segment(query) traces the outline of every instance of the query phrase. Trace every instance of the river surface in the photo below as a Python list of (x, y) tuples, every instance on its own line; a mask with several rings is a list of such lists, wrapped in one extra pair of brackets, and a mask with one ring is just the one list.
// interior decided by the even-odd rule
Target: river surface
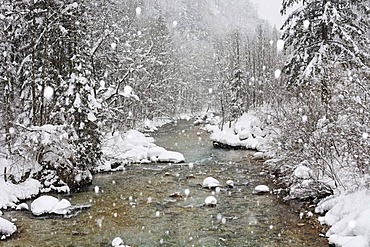
[[(117, 236), (122, 238), (129, 246), (258, 246), (264, 247), (281, 246), (327, 246), (327, 240), (319, 237), (319, 232), (304, 220), (300, 220), (298, 208), (281, 203), (273, 194), (257, 195), (252, 193), (254, 186), (261, 184), (269, 184), (267, 173), (263, 168), (262, 164), (250, 159), (251, 152), (243, 150), (225, 150), (213, 148), (207, 133), (185, 121), (181, 121), (175, 125), (170, 124), (163, 127), (154, 135), (157, 145), (184, 153), (187, 163), (181, 164), (137, 164), (128, 166), (126, 171), (94, 175), (93, 185), (88, 190), (70, 195), (58, 195), (59, 198), (68, 198), (72, 204), (92, 204), (90, 208), (71, 218), (56, 217), (52, 218), (38, 218), (26, 211), (17, 211), (5, 212), (6, 216), (15, 219), (20, 232), (11, 239), (1, 243), (1, 246), (111, 246), (111, 241)], [(229, 178), (237, 185), (233, 188), (222, 187), (218, 193), (201, 187), (201, 183), (208, 175), (216, 178), (224, 185)], [(216, 208), (203, 206), (204, 199), (213, 193), (218, 201)], [(95, 185), (99, 187), (99, 193), (94, 192)]]

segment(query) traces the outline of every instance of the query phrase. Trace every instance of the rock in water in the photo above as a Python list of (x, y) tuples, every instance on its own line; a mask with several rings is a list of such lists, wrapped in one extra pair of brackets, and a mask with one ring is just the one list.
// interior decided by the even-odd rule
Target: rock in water
[(182, 153), (171, 151), (164, 151), (166, 152), (162, 152), (158, 157), (158, 161), (160, 162), (164, 162), (181, 163), (185, 161), (185, 159)]
[(259, 185), (255, 187), (253, 193), (258, 194), (262, 194), (266, 193), (270, 191), (269, 187), (265, 185)]
[(71, 203), (67, 200), (65, 199), (61, 199), (63, 200), (59, 201), (57, 205), (55, 205), (52, 211), (52, 213), (66, 215), (68, 213), (68, 209), (71, 207)]
[(52, 196), (44, 195), (45, 196), (41, 196), (33, 201), (31, 204), (31, 210), (34, 215), (38, 216), (46, 213), (50, 213), (59, 202), (60, 201), (56, 198)]
[(71, 203), (68, 200), (64, 199), (60, 200), (55, 197), (46, 195), (44, 195), (34, 200), (31, 204), (31, 209), (32, 213), (36, 216), (39, 216), (45, 214), (53, 214), (66, 215), (77, 209), (83, 209), (88, 207), (90, 206), (78, 206), (72, 207)]
[(117, 237), (113, 239), (112, 244), (113, 247), (117, 247), (123, 244), (123, 240), (119, 237)]
[(256, 160), (263, 160), (265, 158), (265, 154), (262, 152), (256, 152), (255, 154), (254, 152), (253, 158)]
[(233, 188), (234, 186), (234, 181), (230, 180), (227, 180), (226, 183), (228, 186), (228, 187)]
[(215, 206), (216, 206), (217, 202), (217, 199), (213, 196), (208, 196), (205, 200), (205, 202), (204, 200), (206, 206), (212, 206), (210, 207)]
[(216, 179), (212, 177), (208, 177), (204, 179), (202, 185), (203, 187), (211, 189), (212, 188), (218, 187), (220, 186), (220, 182)]

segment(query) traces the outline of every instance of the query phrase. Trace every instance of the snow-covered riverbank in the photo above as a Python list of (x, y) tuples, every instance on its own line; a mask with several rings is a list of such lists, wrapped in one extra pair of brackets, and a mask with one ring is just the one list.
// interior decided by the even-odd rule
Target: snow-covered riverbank
[[(337, 174), (341, 176), (339, 179), (346, 182), (346, 187), (351, 189), (336, 188), (334, 180), (327, 177), (323, 178), (319, 183), (313, 179), (313, 171), (303, 163), (295, 165), (295, 167), (286, 179), (289, 180), (288, 186), (289, 194), (286, 199), (292, 199), (309, 198), (316, 193), (319, 188), (315, 188), (314, 184), (318, 184), (321, 189), (323, 193), (329, 193), (328, 189), (335, 194), (323, 199), (319, 202), (315, 210), (318, 215), (320, 223), (331, 227), (326, 234), (330, 243), (340, 247), (370, 247), (370, 193), (368, 189), (364, 189), (350, 190), (357, 187), (354, 180), (352, 184), (350, 178), (346, 178), (346, 171)], [(268, 119), (265, 115), (267, 111), (257, 112), (253, 111), (242, 115), (238, 120), (232, 123), (230, 128), (227, 126), (221, 131), (218, 126), (212, 125), (207, 125), (206, 129), (212, 132), (211, 137), (212, 140), (227, 147), (235, 147), (244, 148), (261, 151), (267, 151), (268, 155), (258, 152), (255, 155), (256, 158), (270, 156), (275, 152), (271, 148), (274, 137), (279, 131), (270, 126), (266, 126), (266, 121), (262, 121), (261, 118)], [(265, 161), (266, 166), (274, 169), (279, 160), (278, 158)], [(278, 169), (285, 169), (284, 165)]]
[[(184, 162), (185, 158), (181, 153), (167, 150), (156, 145), (154, 138), (148, 136), (143, 133), (136, 130), (130, 130), (126, 132), (120, 132), (110, 133), (105, 135), (103, 140), (102, 149), (103, 155), (101, 164), (96, 168), (95, 172), (102, 172), (122, 170), (130, 163), (140, 163), (163, 162), (177, 163)], [(21, 165), (15, 160), (0, 158), (0, 171), (5, 173), (0, 176), (0, 209), (20, 209), (19, 204), (22, 200), (33, 198), (40, 194), (44, 190), (44, 184), (33, 178), (29, 178), (24, 181), (15, 184), (9, 180), (5, 181), (6, 177), (19, 177), (19, 173), (29, 170), (32, 174), (38, 171), (40, 167), (33, 162), (26, 163)], [(11, 222), (5, 219), (1, 218), (2, 214), (0, 210), (0, 238), (4, 239), (8, 237), (16, 231), (16, 226)], [(159, 121), (146, 121), (140, 128), (151, 132), (164, 124), (170, 122), (167, 120)], [(79, 181), (79, 175), (74, 178)], [(65, 188), (64, 191), (69, 191), (69, 188)], [(13, 168), (18, 166), (18, 170)], [(58, 193), (60, 190), (56, 190)]]

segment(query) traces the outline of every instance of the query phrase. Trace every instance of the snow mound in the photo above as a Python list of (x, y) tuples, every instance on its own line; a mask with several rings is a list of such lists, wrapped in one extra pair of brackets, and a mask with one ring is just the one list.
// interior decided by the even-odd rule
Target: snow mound
[(14, 184), (9, 182), (5, 182), (2, 177), (0, 180), (0, 209), (3, 208), (5, 209), (9, 207), (11, 208), (15, 208), (16, 207), (16, 203), (20, 200), (22, 200), (30, 198), (33, 196), (38, 194), (41, 188), (41, 183), (38, 181), (34, 179), (28, 178), (25, 182), (18, 184)]
[(206, 206), (216, 206), (217, 202), (217, 199), (213, 196), (208, 196), (205, 200), (204, 202)]
[(164, 150), (158, 157), (158, 161), (161, 162), (165, 162), (180, 163), (185, 161), (184, 155), (178, 152)]
[(329, 239), (330, 243), (336, 246), (345, 247), (353, 246), (360, 247), (370, 247), (370, 193), (366, 190), (362, 190), (346, 195), (332, 196), (320, 202), (316, 209), (316, 212), (321, 213), (326, 212), (325, 216), (319, 218), (319, 221), (323, 224), (331, 226), (326, 235)]
[(123, 240), (119, 237), (115, 237), (117, 238), (114, 238), (112, 242), (112, 246), (115, 247), (119, 246), (123, 244)]
[(264, 151), (266, 150), (269, 133), (264, 125), (260, 119), (256, 116), (257, 114), (253, 112), (248, 113), (244, 113), (236, 122), (232, 123), (230, 128), (223, 127), (225, 128), (222, 130), (215, 126), (207, 126), (207, 129), (212, 132), (211, 137), (215, 145), (227, 146), (235, 148), (243, 148), (260, 151)]
[(39, 216), (45, 214), (55, 213), (56, 214), (62, 214), (64, 215), (68, 213), (68, 209), (71, 207), (71, 203), (68, 200), (64, 199), (60, 200), (52, 196), (44, 195), (45, 196), (41, 196), (33, 201), (31, 204), (31, 210), (34, 215)]
[(16, 210), (29, 210), (29, 208), (27, 204), (26, 203), (22, 203), (16, 206)]
[(151, 148), (147, 150), (147, 156), (150, 158), (154, 157), (158, 158), (158, 156), (159, 156), (163, 153), (167, 151), (165, 148), (156, 146)]
[(210, 188), (219, 187), (220, 186), (220, 182), (216, 179), (212, 177), (208, 177), (204, 179), (202, 185), (202, 186), (206, 188)]
[(185, 161), (184, 155), (178, 152), (169, 151), (162, 147), (156, 146), (152, 137), (148, 137), (144, 134), (136, 130), (131, 130), (126, 133), (115, 132), (113, 135), (107, 134), (104, 139), (102, 147), (103, 157), (104, 163), (96, 169), (99, 171), (108, 171), (124, 169), (124, 165), (130, 163), (150, 163), (150, 161), (155, 162), (166, 162), (179, 163)]
[(7, 220), (0, 217), (0, 238), (1, 240), (6, 238), (10, 236), (11, 235), (16, 232), (17, 228), (13, 223)]
[(265, 185), (259, 185), (255, 187), (253, 191), (253, 193), (257, 194), (261, 194), (266, 193), (270, 191), (269, 187)]
[(303, 179), (307, 179), (311, 178), (311, 173), (312, 173), (311, 169), (301, 163), (301, 165), (300, 163), (294, 171), (293, 174), (295, 177)]
[(329, 244), (334, 244), (335, 246), (344, 247), (369, 247), (369, 244), (367, 240), (368, 239), (363, 236), (354, 236), (344, 237), (336, 235), (331, 235), (329, 238)]

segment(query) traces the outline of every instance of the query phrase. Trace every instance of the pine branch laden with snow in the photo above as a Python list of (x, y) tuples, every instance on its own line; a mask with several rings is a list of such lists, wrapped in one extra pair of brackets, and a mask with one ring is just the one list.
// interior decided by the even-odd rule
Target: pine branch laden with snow
[(366, 34), (369, 29), (369, 22), (364, 20), (366, 17), (365, 9), (361, 8), (362, 3), (350, 1), (311, 1), (291, 0), (283, 0), (282, 14), (296, 3), (301, 3), (301, 6), (290, 15), (283, 26), (284, 31), (283, 38), (287, 47), (292, 47), (292, 52), (284, 67), (284, 73), (288, 75), (288, 84), (295, 85), (305, 83), (316, 83), (322, 80), (327, 80), (328, 76), (328, 66), (332, 66), (332, 61), (337, 67), (348, 68), (359, 68), (366, 71), (370, 69), (370, 57), (368, 49), (370, 42), (369, 38)]

